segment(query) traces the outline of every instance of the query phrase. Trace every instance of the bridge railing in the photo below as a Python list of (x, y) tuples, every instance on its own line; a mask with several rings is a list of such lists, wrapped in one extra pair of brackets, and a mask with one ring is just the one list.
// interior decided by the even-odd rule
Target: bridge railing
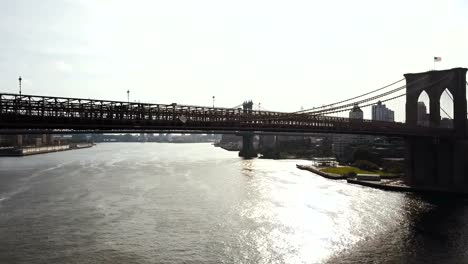
[(216, 107), (217, 108), (199, 106), (172, 104), (154, 104), (118, 101), (102, 100), (97, 100), (78, 98), (51, 97), (27, 95), (8, 94), (0, 94), (0, 114), (14, 114), (34, 116), (60, 116), (80, 118), (106, 118), (131, 119), (151, 119), (153, 115), (158, 115), (165, 119), (174, 118), (174, 113), (189, 115), (196, 119), (203, 116), (202, 120), (209, 118), (217, 120), (221, 117), (227, 117), (231, 118), (251, 115), (274, 116), (285, 115), (285, 113), (268, 111), (257, 111)]

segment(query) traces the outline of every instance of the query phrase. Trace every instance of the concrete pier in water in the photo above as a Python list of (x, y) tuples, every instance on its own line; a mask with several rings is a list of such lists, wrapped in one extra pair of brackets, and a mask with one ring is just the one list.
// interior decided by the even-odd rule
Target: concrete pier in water
[(242, 143), (242, 147), (239, 153), (240, 158), (241, 157), (248, 158), (253, 158), (258, 156), (257, 152), (254, 147), (253, 141), (254, 137), (254, 134), (252, 133), (243, 133), (239, 135), (241, 135), (243, 140)]

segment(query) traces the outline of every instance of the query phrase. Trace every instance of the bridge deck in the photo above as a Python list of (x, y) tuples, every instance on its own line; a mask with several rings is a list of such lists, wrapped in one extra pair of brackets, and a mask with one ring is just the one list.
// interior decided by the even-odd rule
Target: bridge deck
[(351, 119), (339, 117), (321, 116), (309, 114), (298, 114), (268, 111), (258, 111), (238, 109), (170, 104), (154, 104), (130, 102), (57, 97), (10, 94), (0, 94), (0, 132), (7, 130), (33, 130), (56, 129), (64, 132), (104, 132), (129, 131), (141, 132), (150, 131), (248, 131), (306, 133), (342, 133), (399, 136), (429, 136), (448, 137), (453, 135), (453, 130), (449, 129), (409, 126), (403, 123)]

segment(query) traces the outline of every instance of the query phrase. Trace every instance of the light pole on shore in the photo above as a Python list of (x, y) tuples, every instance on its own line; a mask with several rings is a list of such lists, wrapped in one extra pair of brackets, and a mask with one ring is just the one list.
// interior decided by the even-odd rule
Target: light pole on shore
[(127, 101), (129, 105), (129, 96), (130, 92), (131, 91), (127, 90)]
[(215, 96), (212, 96), (213, 104), (213, 109), (215, 106)]

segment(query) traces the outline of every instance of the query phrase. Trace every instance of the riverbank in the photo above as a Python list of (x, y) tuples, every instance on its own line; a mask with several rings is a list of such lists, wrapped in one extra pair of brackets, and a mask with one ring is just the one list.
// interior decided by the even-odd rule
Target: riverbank
[(359, 179), (355, 176), (350, 176), (331, 173), (326, 172), (316, 167), (309, 165), (304, 165), (296, 164), (297, 169), (306, 170), (314, 173), (325, 178), (335, 180), (346, 180), (348, 184), (353, 184), (388, 191), (413, 193), (425, 195), (435, 195), (454, 196), (467, 197), (468, 193), (457, 191), (433, 188), (418, 188), (412, 187), (406, 184), (403, 179), (403, 176), (393, 176), (381, 177), (379, 181), (371, 180), (365, 180)]
[(358, 180), (354, 178), (348, 178), (347, 181), (348, 183), (379, 189), (387, 191), (402, 192), (414, 193), (424, 195), (438, 195), (460, 197), (468, 197), (468, 193), (462, 191), (450, 190), (434, 188), (421, 188), (413, 187), (406, 185), (402, 179), (383, 180), (379, 182), (367, 181), (362, 180)]
[(371, 171), (360, 169), (356, 167), (348, 166), (337, 166), (335, 167), (325, 167), (321, 169), (322, 172), (329, 173), (338, 174), (344, 176), (354, 177), (359, 174), (376, 175), (380, 176), (381, 179), (398, 179), (402, 177), (403, 176), (400, 172), (400, 174), (392, 173), (385, 171), (380, 170), (376, 171)]
[(296, 164), (296, 166), (298, 169), (305, 170), (312, 172), (321, 176), (328, 179), (339, 180), (344, 180), (348, 178), (348, 176), (325, 172), (321, 170), (314, 166), (310, 165), (304, 165)]
[(96, 144), (90, 143), (75, 143), (71, 144), (52, 146), (32, 147), (28, 147), (16, 148), (14, 147), (0, 148), (0, 156), (7, 157), (17, 157), (33, 155), (49, 153), (63, 151), (74, 150), (78, 149), (89, 148)]
[[(297, 169), (306, 170), (314, 173), (325, 178), (335, 180), (345, 180), (349, 183), (354, 184), (386, 190), (393, 191), (406, 192), (410, 192), (414, 190), (411, 187), (406, 185), (401, 179), (401, 175), (399, 176), (393, 175), (389, 175), (384, 173), (378, 174), (369, 174), (373, 172), (361, 170), (357, 168), (351, 167), (327, 167), (320, 169), (314, 166), (310, 165), (304, 165), (296, 164)], [(368, 176), (373, 176), (379, 178), (376, 180), (364, 180)], [(360, 175), (364, 176), (363, 179), (359, 179)], [(339, 173), (332, 173), (337, 172)]]
[(216, 147), (219, 147), (227, 151), (240, 151), (241, 149), (241, 147), (237, 144), (230, 144), (222, 143), (218, 143), (216, 144), (212, 144)]

